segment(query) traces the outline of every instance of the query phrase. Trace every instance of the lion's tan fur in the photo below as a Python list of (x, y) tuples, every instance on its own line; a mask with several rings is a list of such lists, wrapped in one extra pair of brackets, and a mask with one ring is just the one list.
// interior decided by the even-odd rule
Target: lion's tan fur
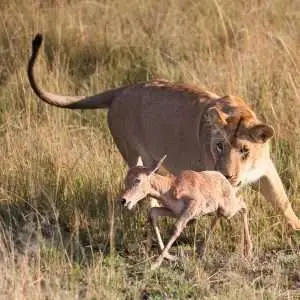
[[(33, 41), (33, 51), (28, 66), (28, 75), (32, 88), (41, 99), (49, 104), (72, 109), (101, 108), (108, 108), (108, 122), (114, 140), (124, 158), (130, 167), (135, 165), (139, 155), (146, 165), (150, 165), (166, 153), (168, 157), (164, 164), (165, 168), (176, 174), (184, 169), (192, 169), (197, 171), (208, 170), (217, 170), (224, 174), (234, 185), (250, 183), (254, 186), (258, 186), (265, 198), (271, 202), (282, 211), (290, 225), (295, 229), (300, 229), (300, 221), (292, 210), (282, 183), (269, 155), (269, 140), (273, 134), (273, 129), (260, 121), (250, 107), (240, 97), (228, 96), (222, 97), (195, 87), (183, 84), (176, 84), (163, 80), (137, 84), (108, 91), (91, 97), (65, 96), (52, 94), (45, 91), (38, 85), (35, 77), (34, 68), (38, 52), (42, 42), (42, 38), (39, 34)], [(224, 150), (222, 155), (215, 149)]]

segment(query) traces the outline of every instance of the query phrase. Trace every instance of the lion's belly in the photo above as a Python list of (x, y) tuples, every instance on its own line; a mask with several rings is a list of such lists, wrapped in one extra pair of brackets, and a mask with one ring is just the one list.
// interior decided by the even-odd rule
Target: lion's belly
[[(200, 121), (205, 105), (201, 100), (189, 99), (183, 99), (177, 94), (172, 98), (168, 95), (152, 93), (148, 94), (144, 92), (122, 95), (112, 106), (109, 113), (112, 134), (117, 144), (125, 140), (128, 146), (128, 151), (134, 150), (149, 161), (159, 160), (163, 155), (168, 154), (164, 166), (175, 174), (184, 169), (204, 170), (208, 168), (203, 163), (202, 157), (206, 154), (202, 152), (198, 137)], [(209, 144), (207, 140), (203, 145)]]

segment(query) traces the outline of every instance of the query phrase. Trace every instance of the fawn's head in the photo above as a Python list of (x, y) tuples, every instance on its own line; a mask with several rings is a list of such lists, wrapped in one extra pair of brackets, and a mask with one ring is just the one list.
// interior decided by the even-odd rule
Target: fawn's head
[(136, 166), (129, 169), (126, 176), (125, 181), (125, 190), (120, 199), (122, 205), (126, 207), (130, 210), (141, 200), (143, 199), (151, 193), (152, 188), (150, 180), (152, 175), (159, 169), (166, 157), (166, 154), (153, 168), (149, 168), (143, 167), (142, 163), (141, 158), (139, 158)]

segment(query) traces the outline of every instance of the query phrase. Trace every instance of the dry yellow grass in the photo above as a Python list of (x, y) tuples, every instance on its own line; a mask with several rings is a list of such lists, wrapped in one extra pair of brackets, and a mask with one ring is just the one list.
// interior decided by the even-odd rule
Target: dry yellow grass
[[(40, 80), (48, 90), (72, 94), (92, 94), (108, 88), (158, 77), (172, 80), (197, 84), (220, 94), (232, 93), (244, 97), (262, 118), (267, 120), (276, 128), (276, 136), (273, 142), (273, 156), (296, 212), (300, 213), (299, 133), (300, 129), (300, 4), (298, 0), (250, 1), (128, 0), (99, 1), (59, 0), (5, 0), (0, 2), (1, 29), (0, 34), (0, 219), (1, 223), (0, 264), (0, 299), (142, 299), (225, 299), (300, 299), (300, 282), (299, 233), (289, 233), (282, 218), (261, 198), (246, 189), (244, 196), (251, 209), (250, 218), (255, 254), (253, 260), (244, 262), (235, 246), (240, 234), (239, 221), (223, 222), (213, 239), (206, 257), (200, 263), (193, 256), (192, 246), (197, 236), (204, 236), (209, 218), (200, 221), (186, 232), (178, 248), (184, 255), (181, 263), (168, 264), (155, 274), (148, 272), (149, 260), (157, 251), (147, 252), (145, 246), (147, 220), (145, 211), (141, 208), (133, 215), (120, 209), (114, 201), (121, 188), (125, 167), (107, 129), (105, 111), (67, 111), (46, 106), (33, 95), (26, 77), (26, 65), (32, 38), (36, 32), (42, 32), (46, 39), (39, 65)], [(171, 228), (172, 222), (162, 220), (161, 225), (165, 233)]]

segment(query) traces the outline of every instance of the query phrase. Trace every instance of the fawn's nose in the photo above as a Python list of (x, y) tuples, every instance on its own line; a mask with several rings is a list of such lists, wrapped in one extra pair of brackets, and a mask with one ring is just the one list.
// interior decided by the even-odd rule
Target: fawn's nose
[(126, 204), (126, 199), (124, 198), (121, 199), (121, 204), (124, 205)]

